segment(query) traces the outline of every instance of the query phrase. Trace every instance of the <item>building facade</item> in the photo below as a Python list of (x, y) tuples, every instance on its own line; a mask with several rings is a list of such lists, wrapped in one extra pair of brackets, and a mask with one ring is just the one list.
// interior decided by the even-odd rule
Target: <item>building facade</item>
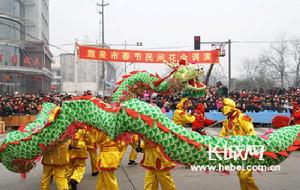
[[(48, 8), (48, 0), (0, 0), (0, 94), (27, 93), (37, 93), (41, 90), (48, 92), (50, 91), (51, 75), (51, 69), (52, 55), (48, 48), (49, 32), (49, 28), (47, 23), (49, 19)], [(34, 12), (41, 16), (28, 16)], [(40, 22), (44, 23), (44, 27), (38, 24)]]
[(103, 90), (105, 88), (104, 95), (107, 96), (111, 95), (113, 90), (116, 79), (116, 70), (114, 66), (109, 62), (105, 62), (105, 85), (103, 85), (102, 78), (102, 68), (101, 66), (102, 62), (93, 61), (79, 60), (75, 63), (75, 54), (65, 53), (67, 54), (61, 54), (59, 60), (60, 58), (61, 72), (61, 84), (62, 92), (72, 93), (77, 94), (81, 94), (85, 91), (90, 90), (95, 95), (103, 95)]
[(45, 42), (45, 46), (48, 47), (49, 39), (49, 0), (25, 0), (25, 21), (26, 33), (30, 34), (24, 37), (26, 41), (41, 41)]
[(61, 66), (59, 61), (59, 57), (58, 57), (56, 58), (55, 58), (51, 66), (51, 72), (52, 76), (51, 85), (51, 91), (55, 93), (60, 93), (61, 91)]

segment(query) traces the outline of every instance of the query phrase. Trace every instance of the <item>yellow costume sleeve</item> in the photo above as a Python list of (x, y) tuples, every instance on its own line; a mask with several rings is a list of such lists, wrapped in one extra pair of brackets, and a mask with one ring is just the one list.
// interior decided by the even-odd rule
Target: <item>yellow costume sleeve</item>
[(87, 149), (85, 141), (86, 130), (84, 129), (80, 129), (75, 133), (75, 137), (73, 139), (71, 145), (70, 143), (70, 148), (71, 148), (69, 152), (70, 156), (70, 159), (86, 159), (87, 157)]
[(227, 131), (226, 133), (227, 123), (229, 122), (225, 122), (228, 120), (225, 120), (222, 124), (223, 126), (221, 130), (220, 135), (221, 137), (228, 136)]
[(97, 129), (92, 129), (94, 128), (87, 130), (87, 132), (85, 138), (86, 145), (88, 149), (97, 149), (97, 145), (98, 133), (99, 133)]
[(185, 124), (189, 124), (195, 121), (196, 118), (194, 118), (196, 117), (189, 114), (183, 114), (182, 117), (182, 119)]
[(187, 111), (179, 110), (175, 110), (173, 118), (173, 120), (175, 124), (184, 126), (191, 123), (195, 121), (196, 117), (189, 114), (185, 112)]
[(245, 115), (243, 115), (240, 120), (240, 127), (241, 127), (244, 134), (242, 135), (255, 135), (255, 132), (254, 127), (252, 121), (252, 120), (249, 116)]

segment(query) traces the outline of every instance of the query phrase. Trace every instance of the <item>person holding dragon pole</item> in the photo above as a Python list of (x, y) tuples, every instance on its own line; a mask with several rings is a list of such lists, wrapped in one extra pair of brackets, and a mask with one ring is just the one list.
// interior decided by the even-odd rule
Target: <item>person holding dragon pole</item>
[[(224, 98), (223, 101), (223, 106), (222, 110), (223, 114), (227, 117), (223, 122), (223, 126), (221, 130), (220, 136), (222, 137), (227, 136), (233, 136), (240, 135), (238, 136), (249, 135), (255, 135), (254, 126), (253, 128), (252, 120), (250, 117), (244, 114), (238, 109), (237, 110), (236, 105), (234, 101), (228, 98)], [(237, 172), (238, 178), (239, 176), (241, 190), (259, 190), (252, 175), (252, 170), (242, 170)]]
[(194, 115), (196, 119), (195, 120), (192, 124), (192, 131), (198, 132), (198, 133), (202, 135), (206, 135), (204, 128), (209, 126), (215, 123), (215, 121), (213, 120), (207, 119), (205, 116), (205, 108), (203, 104), (201, 103), (199, 103), (194, 111), (193, 115)]
[(180, 125), (184, 127), (185, 127), (189, 124), (193, 123), (195, 120), (196, 119), (195, 116), (190, 115), (187, 111), (188, 107), (190, 107), (192, 105), (191, 101), (187, 98), (182, 98), (178, 104), (176, 105), (176, 109), (174, 113), (173, 120), (175, 124)]

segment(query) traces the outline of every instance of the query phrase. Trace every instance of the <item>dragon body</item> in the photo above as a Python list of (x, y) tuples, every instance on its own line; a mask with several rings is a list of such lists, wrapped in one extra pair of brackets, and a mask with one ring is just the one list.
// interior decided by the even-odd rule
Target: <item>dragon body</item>
[[(256, 136), (234, 136), (228, 137), (208, 136), (204, 136), (175, 124), (162, 113), (158, 107), (150, 105), (144, 102), (129, 96), (135, 92), (134, 89), (139, 90), (133, 85), (139, 85), (143, 84), (154, 91), (165, 92), (169, 91), (173, 88), (175, 83), (167, 84), (172, 80), (177, 81), (181, 89), (185, 88), (191, 90), (202, 91), (190, 82), (199, 76), (199, 70), (193, 74), (190, 69), (177, 68), (173, 74), (162, 80), (158, 77), (145, 72), (131, 73), (130, 77), (124, 79), (113, 96), (113, 100), (119, 103), (113, 105), (107, 104), (99, 99), (86, 96), (63, 102), (62, 106), (58, 107), (51, 103), (43, 103), (41, 111), (34, 122), (19, 128), (19, 130), (8, 133), (6, 139), (0, 143), (0, 161), (5, 165), (7, 169), (13, 172), (26, 173), (31, 170), (44, 152), (48, 151), (71, 138), (77, 128), (84, 126), (88, 126), (96, 128), (104, 132), (112, 139), (116, 139), (127, 133), (132, 133), (139, 134), (159, 145), (161, 149), (170, 160), (187, 165), (209, 165), (213, 166), (222, 165), (264, 165), (269, 166), (278, 164), (288, 157), (289, 153), (299, 148), (300, 144), (297, 138), (300, 131), (300, 125), (290, 126), (280, 129), (272, 133), (266, 134), (263, 138)], [(218, 155), (224, 156), (227, 155), (226, 147), (239, 147), (246, 150), (248, 145), (255, 145), (263, 148), (263, 153), (262, 157), (253, 154), (245, 159), (240, 157), (236, 158), (220, 159), (211, 159), (210, 154), (211, 148), (218, 150)]]
[(203, 95), (205, 91), (206, 85), (200, 82), (200, 77), (204, 76), (203, 68), (202, 68), (197, 65), (180, 65), (168, 64), (173, 70), (169, 75), (163, 78), (158, 75), (154, 75), (144, 71), (137, 72), (137, 71), (132, 72), (127, 75), (123, 76), (123, 80), (117, 82), (118, 87), (115, 90), (112, 96), (112, 100), (115, 102), (120, 102), (131, 99), (136, 95), (141, 95), (145, 90), (162, 94), (172, 94), (173, 92), (184, 91), (186, 95), (193, 96), (199, 96)]

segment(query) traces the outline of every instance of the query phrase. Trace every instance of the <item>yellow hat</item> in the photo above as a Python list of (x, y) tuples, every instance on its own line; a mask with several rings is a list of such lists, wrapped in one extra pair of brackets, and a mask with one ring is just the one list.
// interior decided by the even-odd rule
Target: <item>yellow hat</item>
[(185, 105), (183, 104), (189, 99), (185, 97), (186, 98), (182, 98), (178, 104), (176, 106), (177, 109), (183, 109), (181, 108)]
[(228, 98), (224, 98), (223, 101), (223, 106), (222, 111), (224, 115), (228, 115), (234, 111), (235, 109), (236, 111), (236, 104), (233, 100)]
[(228, 98), (224, 98), (223, 100), (223, 104), (224, 106), (228, 106), (234, 108), (236, 107), (236, 104), (232, 99)]

